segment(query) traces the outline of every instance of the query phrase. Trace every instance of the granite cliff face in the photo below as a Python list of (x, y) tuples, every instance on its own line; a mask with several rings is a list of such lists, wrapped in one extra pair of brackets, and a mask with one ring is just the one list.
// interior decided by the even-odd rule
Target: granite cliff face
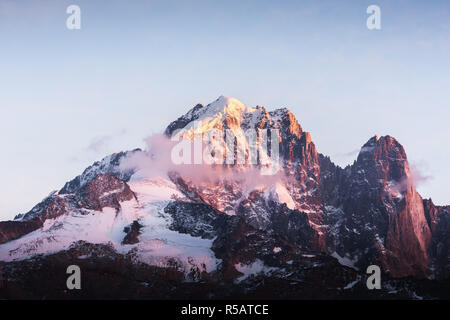
[[(197, 105), (183, 116), (168, 125), (164, 136), (189, 141), (215, 133), (214, 147), (223, 147), (226, 155), (232, 155), (232, 161), (212, 165), (206, 169), (197, 166), (192, 172), (211, 170), (213, 178), (174, 169), (148, 177), (137, 164), (134, 168), (122, 165), (136, 156), (152, 161), (148, 151), (136, 150), (114, 154), (94, 164), (58, 191), (53, 193), (27, 213), (11, 221), (0, 222), (0, 260), (7, 270), (33, 269), (33, 258), (44, 266), (53, 260), (72, 262), (79, 256), (106, 267), (108, 258), (99, 258), (101, 251), (110, 256), (138, 274), (151, 276), (157, 285), (169, 271), (174, 292), (170, 294), (157, 286), (162, 296), (177, 297), (176, 292), (194, 292), (201, 297), (211, 297), (213, 289), (229, 282), (229, 291), (240, 297), (244, 293), (258, 295), (257, 282), (264, 281), (285, 288), (287, 297), (311, 296), (303, 289), (313, 290), (315, 297), (324, 298), (332, 291), (335, 297), (363, 297), (365, 271), (368, 265), (378, 264), (390, 282), (390, 289), (373, 295), (378, 297), (412, 297), (420, 292), (426, 297), (441, 296), (431, 283), (424, 285), (421, 279), (433, 279), (447, 285), (450, 274), (450, 228), (449, 207), (434, 205), (431, 199), (424, 201), (415, 189), (415, 177), (409, 166), (405, 151), (399, 142), (390, 136), (372, 137), (362, 147), (355, 162), (345, 168), (335, 165), (330, 158), (318, 153), (310, 134), (304, 131), (292, 113), (286, 109), (268, 111), (263, 107), (250, 108), (235, 99), (222, 97), (208, 105)], [(407, 285), (394, 279), (411, 277)], [(313, 279), (318, 283), (316, 288), (306, 286)], [(287, 283), (296, 283), (295, 290), (288, 290)], [(197, 285), (186, 287), (182, 283), (187, 280)], [(220, 153), (213, 149), (209, 151), (213, 157)], [(23, 287), (11, 277), (14, 286)], [(114, 278), (121, 272), (114, 268)]]
[(450, 206), (435, 206), (431, 199), (424, 199), (423, 201), (426, 217), (432, 234), (431, 239), (430, 246), (428, 250), (429, 265), (431, 270), (432, 277), (436, 279), (446, 279), (450, 278)]
[(379, 263), (383, 266), (385, 271), (395, 277), (401, 277), (411, 275), (421, 277), (427, 276), (428, 260), (428, 249), (430, 245), (431, 231), (427, 221), (422, 200), (414, 185), (414, 178), (411, 173), (404, 149), (395, 139), (389, 136), (379, 138), (374, 136), (362, 147), (357, 159), (354, 164), (342, 170), (331, 165), (329, 161), (323, 165), (334, 168), (326, 178), (326, 188), (332, 188), (332, 195), (327, 195), (325, 201), (336, 208), (338, 213), (331, 212), (339, 222), (339, 229), (335, 230), (334, 241), (339, 252), (347, 251), (347, 254), (361, 266), (373, 263)]
[[(169, 125), (164, 133), (171, 138), (175, 133), (189, 139), (214, 129), (222, 131), (229, 130), (233, 133), (232, 151), (235, 160), (231, 166), (238, 172), (237, 176), (225, 177), (218, 180), (198, 182), (178, 174), (173, 174), (172, 179), (177, 185), (191, 200), (204, 202), (220, 212), (240, 216), (255, 229), (265, 230), (270, 227), (272, 210), (267, 204), (269, 199), (284, 204), (290, 209), (307, 215), (311, 228), (316, 229), (311, 246), (319, 250), (326, 251), (323, 227), (323, 208), (320, 198), (320, 189), (319, 185), (320, 175), (319, 156), (308, 132), (304, 132), (293, 114), (285, 108), (269, 112), (264, 107), (248, 108), (235, 99), (222, 97), (205, 107), (198, 105), (185, 115)], [(279, 167), (277, 183), (265, 182), (273, 179), (264, 179), (250, 187), (247, 180), (250, 180), (248, 171), (255, 167), (264, 167), (264, 165), (271, 167)], [(258, 151), (258, 164), (248, 169), (252, 140), (245, 134), (249, 132), (257, 132), (258, 137), (253, 141)], [(239, 149), (241, 145), (246, 163), (242, 164), (237, 163)], [(230, 146), (229, 137), (223, 134), (219, 145)], [(272, 153), (272, 146), (275, 142), (279, 153), (276, 158)], [(262, 137), (266, 138), (267, 146), (263, 147)], [(261, 158), (270, 159), (264, 164)]]

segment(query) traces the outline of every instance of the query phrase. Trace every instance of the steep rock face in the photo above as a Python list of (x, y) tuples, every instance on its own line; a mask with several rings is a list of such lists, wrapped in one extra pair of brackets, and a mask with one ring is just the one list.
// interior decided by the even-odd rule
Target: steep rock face
[(36, 221), (26, 221), (22, 222), (14, 221), (2, 221), (0, 224), (0, 244), (16, 239), (35, 230), (39, 229), (43, 225)]
[(431, 243), (429, 249), (429, 260), (430, 272), (433, 278), (442, 279), (450, 278), (450, 206), (435, 206), (431, 199), (423, 200), (427, 219), (429, 223), (432, 234)]
[(338, 239), (333, 241), (340, 251), (347, 251), (358, 263), (360, 267), (366, 266), (370, 263), (381, 263), (385, 272), (397, 277), (412, 275), (422, 277), (426, 275), (428, 261), (427, 250), (430, 244), (431, 234), (421, 197), (417, 193), (404, 149), (395, 139), (389, 136), (379, 138), (375, 137), (371, 138), (361, 149), (356, 162), (342, 172), (335, 170), (335, 182), (340, 183), (339, 189), (331, 199), (330, 203), (338, 204), (341, 209), (336, 211), (331, 215), (340, 227), (335, 233)]
[(320, 188), (321, 202), (327, 205), (337, 207), (341, 204), (342, 192), (343, 191), (341, 186), (343, 186), (347, 183), (349, 171), (350, 167), (343, 169), (333, 163), (329, 157), (319, 154), (320, 178)]
[(173, 220), (170, 229), (183, 233), (189, 234), (195, 237), (199, 237), (207, 239), (212, 239), (218, 235), (220, 229), (226, 225), (229, 218), (228, 216), (219, 214), (214, 208), (202, 203), (194, 203), (179, 201), (175, 201), (168, 204), (164, 209), (164, 211), (170, 214)]
[(313, 227), (309, 224), (308, 215), (300, 211), (293, 209), (289, 209), (285, 203), (276, 202), (267, 198), (262, 191), (256, 190), (249, 194), (239, 205), (236, 215), (250, 227), (268, 234), (278, 234), (278, 236), (306, 250), (315, 248), (314, 244), (315, 234)]
[(423, 204), (425, 212), (426, 219), (432, 234), (434, 234), (439, 223), (439, 214), (441, 211), (446, 209), (446, 207), (441, 207), (435, 206), (432, 200), (433, 199), (423, 199)]
[[(188, 202), (176, 201), (169, 204), (165, 209), (173, 218), (171, 229), (182, 233), (187, 233), (193, 236), (205, 238), (214, 240), (212, 249), (218, 258), (222, 260), (220, 269), (224, 277), (235, 277), (239, 275), (239, 264), (250, 265), (260, 262), (273, 267), (279, 267), (279, 261), (274, 261), (274, 253), (284, 250), (284, 258), (286, 262), (296, 252), (310, 250), (314, 235), (314, 230), (309, 226), (306, 214), (293, 210), (288, 209), (286, 205), (273, 202), (263, 203), (265, 199), (259, 198), (259, 201), (250, 200), (242, 202), (237, 214), (232, 216), (221, 213), (208, 205)], [(249, 212), (248, 206), (264, 206), (259, 213), (267, 217), (263, 224), (259, 222), (255, 224), (253, 220), (246, 216)], [(255, 193), (251, 197), (259, 197), (259, 193)], [(264, 229), (260, 228), (264, 224)]]
[[(253, 227), (264, 229), (267, 222), (267, 214), (257, 214), (266, 210), (260, 196), (254, 197), (252, 191), (258, 188), (258, 183), (248, 186), (250, 171), (266, 166), (279, 167), (278, 175), (281, 176), (281, 184), (286, 194), (285, 199), (289, 199), (293, 209), (306, 213), (308, 218), (316, 233), (317, 241), (314, 242), (317, 249), (325, 251), (325, 234), (321, 225), (323, 221), (323, 214), (319, 186), (320, 175), (319, 156), (308, 132), (304, 132), (293, 114), (288, 109), (279, 109), (269, 112), (263, 107), (249, 108), (233, 98), (221, 97), (214, 102), (206, 106), (198, 105), (168, 126), (165, 132), (168, 136), (176, 134), (184, 139), (191, 140), (198, 136), (203, 137), (214, 130), (218, 130), (224, 133), (216, 144), (225, 147), (226, 152), (232, 152), (234, 161), (232, 165), (224, 164), (224, 167), (236, 170), (237, 174), (217, 180), (197, 182), (173, 171), (171, 178), (186, 195), (194, 201), (200, 201), (215, 208), (217, 211), (233, 215), (240, 213)], [(254, 149), (258, 150), (257, 164), (249, 165), (249, 160)], [(272, 144), (278, 148), (280, 158), (276, 159), (273, 153)], [(242, 149), (246, 164), (237, 163)], [(234, 143), (230, 144), (227, 135), (232, 133)], [(256, 138), (249, 137), (248, 132), (256, 132)], [(245, 216), (244, 204), (251, 207)], [(217, 176), (221, 176), (222, 171), (218, 171)], [(253, 201), (255, 205), (248, 205)], [(266, 163), (264, 159), (270, 159)], [(278, 164), (273, 163), (278, 160)]]
[(16, 221), (8, 221), (0, 222), (0, 243), (4, 243), (19, 238), (24, 235), (41, 228), (46, 220), (55, 218), (66, 213), (69, 205), (67, 200), (56, 195), (51, 195), (35, 206), (32, 210), (21, 217), (21, 219)]
[(170, 124), (169, 125), (166, 129), (165, 131), (165, 135), (170, 136), (177, 130), (178, 130), (182, 129), (191, 122), (197, 119), (198, 119), (200, 111), (204, 106), (201, 104), (197, 104), (195, 107), (190, 110), (187, 114), (180, 117), (175, 121)]
[(95, 162), (94, 164), (85, 169), (83, 173), (72, 180), (66, 183), (63, 187), (59, 192), (59, 194), (68, 194), (73, 193), (79, 190), (94, 179), (100, 174), (105, 174), (109, 173), (114, 175), (123, 181), (127, 182), (134, 172), (133, 170), (121, 170), (120, 165), (121, 161), (125, 158), (137, 152), (141, 151), (140, 149), (136, 149), (131, 151), (115, 153), (104, 158), (100, 161)]
[(80, 206), (84, 208), (93, 210), (100, 211), (105, 207), (110, 207), (120, 210), (120, 202), (130, 200), (135, 197), (128, 184), (110, 173), (107, 174), (100, 174), (94, 179), (83, 187), (77, 192), (80, 200)]
[[(279, 156), (283, 168), (290, 174), (295, 174), (299, 183), (309, 187), (319, 175), (318, 155), (309, 133), (304, 132), (293, 114), (288, 109), (280, 109), (270, 112), (266, 111), (264, 107), (249, 108), (233, 98), (220, 97), (218, 100), (206, 106), (198, 105), (183, 116), (169, 125), (165, 131), (166, 135), (170, 137), (175, 133), (180, 137), (191, 140), (198, 137), (203, 138), (214, 129), (222, 132), (220, 141), (216, 141), (218, 146), (231, 154), (233, 167), (246, 166), (250, 164), (252, 150), (258, 150), (255, 167), (264, 166), (268, 162), (269, 166), (274, 159), (271, 147), (272, 142), (279, 144)], [(270, 135), (276, 131), (278, 131), (278, 141)], [(242, 149), (245, 158), (241, 159), (239, 154)], [(249, 137), (248, 132), (255, 133), (256, 137)], [(228, 132), (231, 136), (230, 140), (226, 140)], [(267, 130), (266, 136), (260, 130)], [(221, 158), (225, 165), (227, 159)], [(237, 162), (245, 159), (245, 163)], [(223, 152), (224, 158), (227, 152)], [(267, 161), (262, 160), (267, 157)]]

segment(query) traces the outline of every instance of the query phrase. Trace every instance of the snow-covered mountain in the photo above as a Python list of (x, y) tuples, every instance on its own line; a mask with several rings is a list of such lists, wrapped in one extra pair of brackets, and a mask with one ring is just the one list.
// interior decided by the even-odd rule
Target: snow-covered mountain
[[(111, 155), (87, 168), (83, 173), (49, 196), (27, 213), (16, 217), (13, 221), (0, 222), (0, 268), (9, 271), (10, 287), (25, 289), (31, 279), (21, 280), (17, 272), (29, 274), (30, 270), (42, 270), (42, 265), (55, 270), (69, 263), (95, 266), (112, 279), (132, 277), (132, 288), (111, 295), (119, 298), (126, 292), (134, 297), (146, 297), (158, 293), (158, 297), (177, 297), (181, 293), (197, 294), (200, 298), (227, 296), (213, 293), (220, 287), (226, 289), (230, 297), (258, 296), (269, 297), (350, 297), (368, 294), (363, 280), (367, 266), (378, 264), (390, 281), (383, 293), (371, 293), (385, 297), (411, 297), (420, 293), (427, 297), (439, 296), (444, 291), (421, 287), (414, 279), (438, 279), (440, 285), (447, 284), (450, 277), (450, 223), (449, 207), (435, 206), (431, 200), (423, 200), (417, 192), (404, 149), (395, 139), (389, 136), (371, 138), (362, 148), (354, 164), (345, 168), (338, 167), (327, 157), (318, 153), (309, 133), (304, 131), (288, 108), (269, 111), (262, 107), (249, 108), (234, 98), (221, 97), (205, 106), (199, 104), (167, 126), (162, 139), (145, 150), (135, 150)], [(170, 159), (159, 154), (172, 151), (175, 141), (188, 141), (194, 143), (206, 135), (213, 136), (213, 150), (219, 150), (223, 145), (223, 155), (233, 156), (222, 163), (203, 164), (205, 157), (217, 158), (217, 151), (202, 154), (200, 159), (193, 155), (193, 164), (178, 166), (166, 163)], [(106, 291), (91, 286), (90, 296), (106, 297)], [(52, 296), (64, 296), (55, 283)], [(268, 283), (276, 284), (283, 294), (271, 289)], [(93, 281), (99, 281), (97, 271), (92, 270)], [(403, 283), (395, 278), (413, 277)], [(33, 294), (38, 297), (41, 291), (35, 288)], [(132, 276), (124, 270), (134, 270)], [(140, 293), (141, 285), (147, 289)]]

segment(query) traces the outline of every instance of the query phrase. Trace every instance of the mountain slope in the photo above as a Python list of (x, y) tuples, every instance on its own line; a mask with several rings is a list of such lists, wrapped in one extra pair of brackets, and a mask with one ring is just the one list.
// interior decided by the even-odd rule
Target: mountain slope
[[(212, 138), (212, 147), (199, 156), (193, 153), (193, 161), (187, 168), (156, 165), (157, 149), (136, 150), (114, 154), (94, 164), (25, 214), (17, 216), (14, 221), (0, 222), (0, 265), (14, 274), (15, 270), (32, 270), (39, 263), (45, 265), (56, 259), (63, 263), (88, 261), (106, 268), (108, 263), (102, 256), (121, 260), (128, 270), (146, 265), (144, 274), (159, 283), (170, 270), (174, 292), (196, 292), (201, 297), (211, 296), (211, 290), (224, 281), (236, 295), (258, 291), (255, 281), (264, 279), (284, 287), (288, 283), (297, 283), (296, 290), (286, 289), (286, 295), (299, 298), (298, 291), (308, 296), (304, 289), (314, 290), (318, 297), (326, 297), (330, 287), (337, 298), (361, 294), (365, 269), (372, 264), (380, 265), (384, 274), (391, 279), (410, 276), (416, 279), (432, 278), (443, 281), (449, 277), (449, 245), (450, 237), (449, 208), (435, 206), (431, 200), (423, 200), (417, 192), (404, 148), (391, 136), (372, 137), (361, 149), (356, 161), (346, 168), (339, 168), (327, 157), (318, 152), (310, 134), (304, 131), (292, 113), (286, 109), (268, 111), (263, 107), (249, 108), (234, 98), (221, 97), (205, 106), (199, 104), (166, 128), (162, 146), (173, 151), (174, 142), (186, 141), (195, 147), (196, 139)], [(428, 298), (440, 292), (411, 279), (406, 288), (401, 282), (390, 281), (391, 289), (370, 296), (413, 297), (421, 289)], [(21, 287), (20, 281), (12, 276), (8, 279), (16, 286)], [(162, 296), (175, 297), (157, 286)], [(308, 281), (317, 281), (315, 290), (308, 285)], [(186, 281), (199, 284), (185, 287)], [(205, 159), (213, 159), (212, 163), (205, 165)]]

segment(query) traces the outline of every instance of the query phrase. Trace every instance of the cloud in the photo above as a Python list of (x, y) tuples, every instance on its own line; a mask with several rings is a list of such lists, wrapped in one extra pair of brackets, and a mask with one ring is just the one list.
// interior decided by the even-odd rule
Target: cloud
[(122, 161), (120, 166), (122, 170), (135, 169), (139, 170), (139, 176), (147, 178), (165, 176), (171, 172), (176, 172), (185, 180), (195, 184), (210, 183), (218, 183), (221, 181), (234, 181), (239, 183), (246, 189), (253, 189), (261, 186), (268, 187), (273, 186), (282, 179), (288, 179), (281, 170), (272, 175), (262, 175), (260, 168), (255, 166), (235, 167), (227, 167), (220, 164), (176, 164), (172, 159), (172, 151), (174, 146), (180, 142), (171, 140), (163, 134), (157, 134), (146, 139), (147, 147), (145, 151), (135, 153)]
[(433, 178), (431, 175), (424, 174), (424, 171), (423, 164), (419, 164), (415, 163), (414, 164), (410, 164), (410, 171), (411, 175), (410, 179), (413, 181), (416, 186), (416, 187), (422, 185), (426, 183)]
[(400, 182), (394, 183), (391, 181), (387, 187), (387, 190), (391, 196), (396, 197), (401, 197), (401, 194), (405, 192), (412, 186), (416, 188), (428, 182), (433, 177), (423, 173), (423, 168), (418, 169), (424, 165), (422, 163), (421, 165), (415, 164), (410, 164), (409, 176), (403, 178)]
[(334, 154), (333, 157), (355, 157), (353, 156), (358, 155), (361, 149), (359, 148), (354, 150), (353, 150), (349, 152), (339, 153)]
[(123, 135), (127, 133), (126, 129), (123, 129), (118, 132), (110, 135), (106, 135), (98, 136), (92, 139), (90, 143), (87, 147), (87, 150), (96, 153), (104, 151), (113, 139)]
[(96, 152), (102, 151), (112, 138), (111, 136), (101, 136), (93, 139), (87, 148), (89, 151)]

